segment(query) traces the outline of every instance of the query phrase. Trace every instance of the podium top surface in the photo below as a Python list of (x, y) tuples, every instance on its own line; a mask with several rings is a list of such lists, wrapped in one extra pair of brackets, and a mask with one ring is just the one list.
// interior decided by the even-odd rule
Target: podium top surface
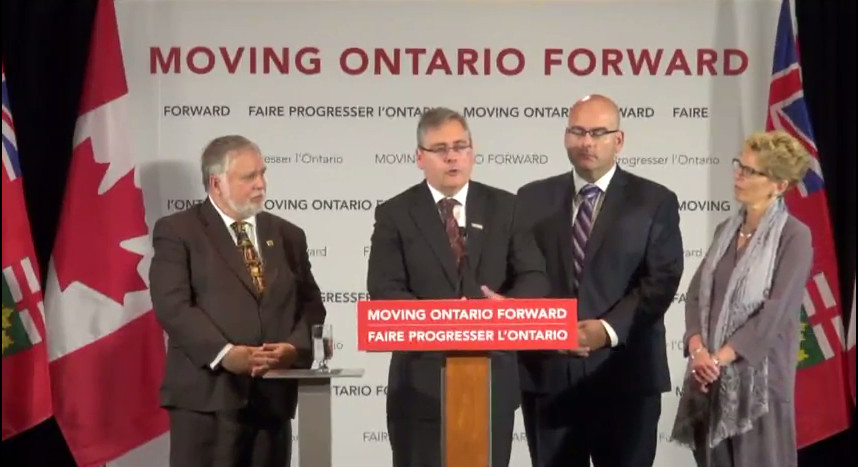
[(278, 370), (269, 370), (262, 378), (275, 379), (324, 379), (348, 377), (363, 377), (365, 369), (339, 368), (332, 368), (330, 369), (300, 369)]

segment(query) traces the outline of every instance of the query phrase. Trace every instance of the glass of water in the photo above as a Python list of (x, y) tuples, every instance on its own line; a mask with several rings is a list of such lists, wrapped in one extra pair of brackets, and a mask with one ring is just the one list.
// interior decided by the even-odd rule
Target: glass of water
[(317, 368), (324, 370), (329, 370), (328, 363), (333, 357), (333, 338), (332, 325), (328, 324), (317, 324), (312, 326), (313, 352), (313, 360), (318, 364)]

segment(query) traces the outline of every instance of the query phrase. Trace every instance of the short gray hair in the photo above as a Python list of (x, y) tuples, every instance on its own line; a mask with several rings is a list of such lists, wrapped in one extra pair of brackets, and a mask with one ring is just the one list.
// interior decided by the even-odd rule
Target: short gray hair
[(458, 112), (444, 107), (437, 107), (424, 112), (418, 123), (417, 132), (417, 142), (418, 146), (422, 146), (424, 137), (427, 130), (437, 128), (448, 122), (453, 121), (459, 122), (468, 134), (469, 138), (471, 137), (469, 127), (465, 117)]
[(261, 155), (258, 145), (241, 135), (226, 135), (216, 138), (208, 143), (201, 156), (201, 163), (202, 181), (207, 193), (210, 188), (210, 182), (212, 177), (217, 176), (222, 176), (228, 169), (232, 155), (239, 151), (249, 149)]

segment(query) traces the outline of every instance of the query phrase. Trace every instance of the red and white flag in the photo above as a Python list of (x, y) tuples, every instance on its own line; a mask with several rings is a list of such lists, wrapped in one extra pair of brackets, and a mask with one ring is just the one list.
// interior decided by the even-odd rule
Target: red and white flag
[(167, 413), (159, 407), (158, 391), (165, 367), (165, 341), (163, 331), (155, 319), (148, 290), (148, 270), (151, 254), (143, 197), (128, 135), (128, 91), (113, 0), (99, 0), (94, 22), (84, 86), (74, 138), (74, 147), (57, 235), (48, 271), (45, 298), (50, 366), (55, 417), (79, 467), (100, 466), (117, 459), (163, 435), (168, 429)]
[(26, 206), (20, 162), (6, 82), (5, 64), (2, 73), (2, 183), (2, 272), (2, 441), (6, 440), (48, 419), (52, 413), (50, 382), (46, 347), (42, 292), (39, 269), (31, 234), (31, 230)]
[(838, 268), (831, 228), (826, 190), (809, 114), (804, 97), (801, 71), (789, 0), (782, 0), (777, 29), (773, 58), (773, 69), (769, 91), (769, 110), (766, 122), (766, 130), (780, 129), (787, 132), (800, 141), (813, 158), (811, 167), (798, 187), (784, 195), (789, 211), (810, 228), (813, 240), (814, 258), (810, 281), (806, 282), (801, 310), (794, 310), (801, 315), (801, 340), (797, 366), (795, 399), (797, 442), (799, 448), (805, 447), (849, 428), (850, 418), (847, 387), (844, 371), (844, 337)]

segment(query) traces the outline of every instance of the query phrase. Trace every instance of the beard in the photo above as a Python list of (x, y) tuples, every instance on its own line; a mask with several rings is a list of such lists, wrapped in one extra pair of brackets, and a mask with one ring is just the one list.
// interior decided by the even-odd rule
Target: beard
[(262, 210), (266, 193), (263, 189), (262, 194), (263, 198), (261, 202), (255, 203), (248, 199), (247, 201), (240, 203), (236, 201), (232, 198), (228, 183), (224, 179), (222, 185), (223, 198), (229, 208), (235, 212), (242, 219), (248, 218), (253, 216)]
[(229, 197), (226, 197), (226, 201), (229, 207), (242, 218), (248, 218), (253, 216), (262, 210), (264, 199), (262, 202), (256, 203), (249, 200), (243, 203), (237, 203)]

